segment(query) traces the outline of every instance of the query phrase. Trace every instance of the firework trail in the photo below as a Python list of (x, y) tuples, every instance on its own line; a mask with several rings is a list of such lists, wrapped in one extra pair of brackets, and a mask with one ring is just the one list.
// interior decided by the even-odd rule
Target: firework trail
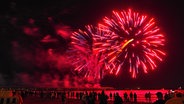
[(98, 45), (98, 41), (102, 40), (101, 37), (102, 32), (98, 30), (98, 28), (88, 25), (87, 25), (85, 29), (85, 31), (80, 30), (80, 28), (77, 32), (73, 32), (73, 33), (71, 37), (72, 40), (71, 45), (72, 49), (71, 50), (72, 55), (69, 57), (72, 61), (74, 67), (74, 71), (85, 78), (88, 78), (94, 80), (94, 79), (97, 80), (101, 79), (103, 76), (104, 71), (102, 70), (103, 64), (103, 55), (98, 51), (98, 47), (101, 43), (101, 41)]
[(100, 48), (99, 51), (101, 51), (105, 56), (108, 61), (108, 63), (105, 67), (109, 70), (110, 73), (118, 74), (120, 70), (123, 70), (128, 68), (129, 72), (131, 73), (133, 78), (135, 78), (138, 72), (143, 70), (144, 73), (147, 73), (150, 69), (153, 70), (157, 67), (158, 62), (163, 60), (163, 58), (166, 54), (163, 50), (165, 39), (164, 35), (161, 32), (159, 28), (156, 24), (154, 18), (149, 18), (148, 16), (144, 15), (140, 15), (140, 14), (129, 9), (128, 11), (116, 12), (118, 11), (113, 11), (113, 14), (111, 18), (106, 17), (103, 19), (104, 23), (99, 24), (99, 29), (105, 32), (107, 32), (110, 34), (104, 34), (102, 41), (103, 43)]

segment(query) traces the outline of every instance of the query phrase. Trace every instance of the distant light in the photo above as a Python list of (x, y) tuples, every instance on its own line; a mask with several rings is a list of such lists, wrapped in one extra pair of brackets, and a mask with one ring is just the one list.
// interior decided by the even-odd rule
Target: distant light
[(183, 88), (180, 86), (177, 88), (180, 90)]
[(171, 89), (170, 92), (173, 93), (174, 93), (174, 90)]

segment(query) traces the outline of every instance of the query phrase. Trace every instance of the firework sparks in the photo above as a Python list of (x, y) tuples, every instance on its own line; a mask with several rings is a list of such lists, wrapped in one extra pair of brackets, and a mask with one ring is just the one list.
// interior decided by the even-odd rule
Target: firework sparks
[(102, 66), (103, 68), (102, 60), (103, 62), (102, 53), (101, 55), (98, 49), (98, 46), (102, 44), (101, 43), (97, 41), (101, 40), (101, 38), (100, 34), (102, 34), (101, 31), (97, 30), (99, 29), (88, 25), (87, 27), (86, 25), (85, 31), (80, 30), (80, 28), (77, 32), (73, 32), (73, 33), (71, 37), (72, 41), (71, 44), (72, 50), (71, 48), (72, 53), (76, 53), (72, 55), (71, 54), (70, 58), (74, 62), (72, 62), (75, 68), (74, 69), (78, 74), (84, 76), (84, 78), (100, 79), (103, 77), (103, 73)]
[(103, 19), (105, 23), (99, 24), (99, 29), (105, 32), (107, 32), (110, 34), (104, 34), (102, 39), (104, 43), (100, 48), (99, 50), (100, 50), (104, 53), (106, 58), (108, 61), (108, 65), (106, 65), (106, 69), (108, 69), (111, 73), (115, 73), (116, 75), (119, 73), (120, 69), (127, 69), (128, 66), (129, 71), (134, 79), (141, 68), (143, 72), (147, 73), (149, 69), (153, 70), (157, 67), (158, 61), (162, 61), (163, 57), (167, 54), (162, 50), (164, 45), (165, 39), (164, 35), (161, 32), (159, 28), (156, 24), (154, 18), (149, 18), (149, 17), (145, 15), (140, 15), (139, 13), (133, 12), (130, 8), (128, 11), (124, 11), (120, 12), (113, 11), (113, 14), (111, 18), (106, 17)]

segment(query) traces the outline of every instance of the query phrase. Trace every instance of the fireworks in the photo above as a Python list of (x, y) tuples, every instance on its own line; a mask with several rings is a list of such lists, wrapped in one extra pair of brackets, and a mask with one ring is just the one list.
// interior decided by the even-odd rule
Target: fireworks
[(117, 75), (122, 69), (124, 73), (124, 71), (128, 69), (134, 79), (139, 72), (142, 71), (147, 74), (149, 70), (154, 70), (159, 62), (163, 60), (163, 57), (167, 54), (163, 50), (165, 43), (165, 38), (156, 24), (154, 18), (150, 18), (146, 15), (142, 15), (129, 9), (128, 11), (124, 11), (120, 12), (113, 11), (112, 17), (104, 17), (104, 23), (99, 24), (97, 28), (95, 28), (92, 26), (87, 26), (85, 31), (80, 30), (80, 28), (78, 32), (74, 32), (72, 36), (72, 44), (73, 50), (76, 54), (72, 57), (74, 60), (73, 64), (76, 68), (74, 70), (78, 72), (84, 76), (87, 77), (91, 76), (98, 79), (102, 77), (102, 72), (110, 73)]
[(99, 29), (103, 31), (110, 33), (108, 34), (104, 34), (103, 39), (105, 39), (101, 42), (105, 42), (101, 46), (99, 50), (101, 50), (105, 56), (108, 61), (108, 65), (106, 65), (106, 69), (108, 69), (111, 73), (118, 74), (120, 70), (124, 70), (129, 69), (129, 71), (132, 75), (133, 78), (135, 78), (137, 73), (142, 69), (146, 74), (150, 69), (153, 70), (157, 67), (157, 63), (162, 60), (163, 56), (165, 56), (165, 52), (162, 50), (164, 45), (165, 39), (164, 35), (161, 33), (153, 18), (149, 18), (149, 17), (145, 15), (140, 15), (139, 13), (133, 12), (130, 8), (128, 11), (124, 11), (120, 12), (113, 11), (113, 14), (111, 18), (106, 17), (103, 19), (105, 23), (99, 24)]
[(85, 77), (85, 78), (100, 79), (103, 77), (102, 62), (102, 54), (99, 52), (97, 52), (97, 48), (94, 47), (98, 47), (97, 41), (99, 41), (100, 34), (102, 34), (98, 29), (98, 28), (91, 26), (87, 25), (89, 26), (86, 26), (85, 31), (79, 29), (77, 32), (73, 32), (72, 36), (71, 37), (72, 40), (71, 45), (72, 49), (71, 50), (73, 54), (70, 57), (75, 68), (74, 69), (78, 74)]

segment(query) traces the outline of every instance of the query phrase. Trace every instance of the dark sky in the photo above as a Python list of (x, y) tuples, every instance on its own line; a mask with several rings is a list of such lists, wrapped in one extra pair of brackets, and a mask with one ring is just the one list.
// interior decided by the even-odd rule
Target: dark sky
[[(129, 75), (123, 74), (115, 77), (111, 76), (107, 76), (100, 82), (104, 86), (110, 86), (118, 88), (135, 88), (139, 87), (144, 88), (178, 88), (179, 86), (184, 87), (184, 67), (183, 63), (184, 55), (183, 41), (183, 37), (184, 11), (183, 13), (184, 8), (183, 3), (179, 0), (162, 1), (160, 0), (82, 0), (61, 0), (39, 1), (39, 4), (37, 1), (27, 0), (23, 2), (16, 0), (11, 0), (0, 3), (1, 8), (0, 21), (1, 32), (0, 37), (0, 45), (1, 49), (0, 56), (0, 80), (1, 86), (10, 86), (15, 84), (19, 82), (10, 82), (16, 77), (15, 73), (21, 73), (21, 68), (25, 68), (15, 60), (12, 51), (12, 42), (18, 39), (20, 40), (24, 38), (28, 40), (26, 42), (21, 44), (29, 44), (29, 42), (32, 42), (31, 39), (27, 39), (29, 37), (22, 37), (22, 35), (12, 35), (15, 34), (19, 34), (20, 28), (21, 25), (25, 25), (29, 18), (33, 18), (36, 20), (43, 22), (45, 18), (49, 17), (54, 17), (55, 22), (61, 22), (75, 30), (76, 29), (85, 27), (83, 26), (89, 24), (95, 25), (102, 20), (103, 17), (111, 14), (112, 10), (121, 10), (131, 8), (154, 17), (158, 23), (159, 26), (164, 33), (166, 37), (166, 48), (167, 56), (157, 69), (159, 69), (151, 72), (146, 75), (141, 73), (139, 75), (136, 79), (132, 79)], [(19, 26), (12, 27), (9, 22), (14, 17), (18, 19), (19, 22), (16, 24)], [(26, 71), (32, 73), (31, 69)], [(28, 64), (25, 61), (24, 64)], [(25, 42), (24, 40), (20, 42)], [(19, 85), (24, 85), (23, 83)], [(32, 69), (35, 70), (35, 68)]]

